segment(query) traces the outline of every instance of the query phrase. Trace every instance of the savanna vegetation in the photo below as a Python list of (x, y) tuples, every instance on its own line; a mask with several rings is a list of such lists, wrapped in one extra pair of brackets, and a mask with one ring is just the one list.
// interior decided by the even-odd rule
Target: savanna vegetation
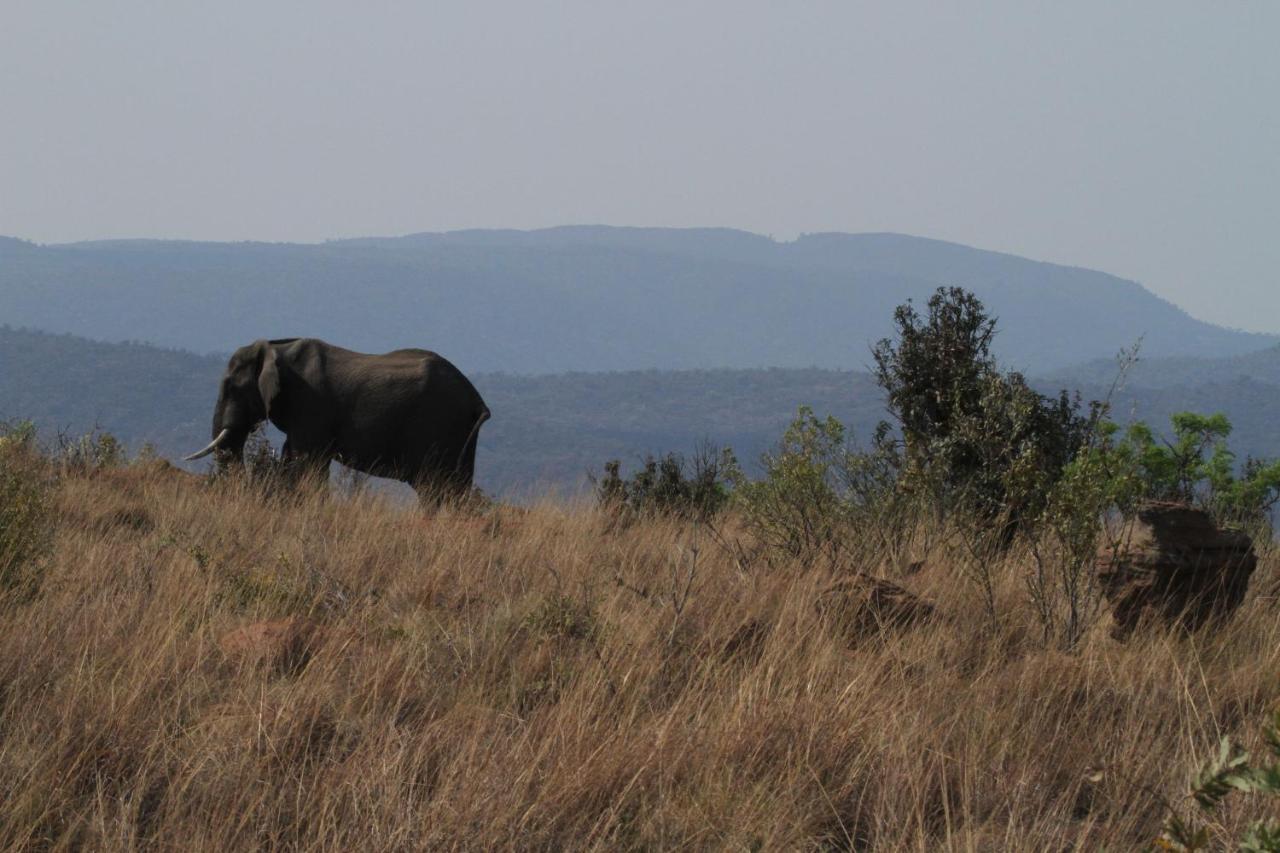
[[(943, 290), (921, 311), (906, 306), (876, 358), (894, 421), (858, 440), (839, 420), (804, 409), (751, 474), (726, 450), (652, 457), (634, 471), (611, 464), (597, 480), (598, 501), (514, 506), (476, 499), (424, 516), (350, 482), (330, 490), (292, 481), (267, 446), (256, 447), (248, 471), (196, 477), (147, 454), (131, 460), (108, 435), (42, 446), (29, 426), (10, 425), (0, 442), (0, 846), (11, 848), (176, 849), (1118, 849), (1275, 849), (1278, 734), (1270, 725), (1280, 697), (1280, 561), (1269, 526), (1280, 468), (1233, 459), (1225, 418), (1183, 415), (1170, 434), (1139, 424), (1115, 426), (1108, 406), (1038, 393), (989, 358), (990, 325), (980, 302)], [(1114, 523), (1145, 498), (1180, 498), (1253, 532), (1259, 561), (1242, 608), (1193, 633), (1151, 621), (1123, 640), (1113, 638), (1091, 563)]]

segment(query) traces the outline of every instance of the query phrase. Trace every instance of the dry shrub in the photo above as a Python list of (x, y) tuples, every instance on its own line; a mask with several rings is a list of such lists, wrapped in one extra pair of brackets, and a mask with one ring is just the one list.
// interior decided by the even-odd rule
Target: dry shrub
[(0, 437), (0, 595), (21, 600), (34, 594), (39, 584), (44, 559), (52, 537), (51, 478), (44, 462), (27, 442), (5, 435)]
[[(0, 847), (120, 849), (513, 849), (1135, 849), (1158, 837), (1168, 808), (1221, 736), (1252, 738), (1280, 694), (1280, 621), (1275, 618), (1275, 551), (1265, 550), (1254, 590), (1230, 625), (1199, 637), (1149, 631), (1118, 645), (1102, 629), (1089, 632), (1069, 654), (1047, 649), (1023, 582), (1028, 555), (1015, 548), (990, 568), (999, 619), (992, 625), (974, 588), (957, 584), (958, 544), (934, 549), (927, 569), (899, 582), (937, 606), (939, 618), (883, 627), (877, 639), (850, 645), (814, 607), (828, 576), (795, 563), (748, 566), (685, 520), (657, 517), (610, 530), (596, 510), (549, 506), (424, 516), (367, 493), (267, 501), (253, 484), (209, 484), (140, 465), (97, 476), (68, 473), (49, 504), (56, 516), (39, 596), (6, 612), (0, 657)], [(217, 641), (247, 623), (308, 619), (332, 638), (300, 668), (235, 664)], [(1234, 837), (1266, 806), (1243, 797), (1215, 817), (1223, 838)], [(849, 572), (891, 565), (891, 555), (869, 552)], [(722, 520), (725, 542), (749, 537), (731, 513)]]

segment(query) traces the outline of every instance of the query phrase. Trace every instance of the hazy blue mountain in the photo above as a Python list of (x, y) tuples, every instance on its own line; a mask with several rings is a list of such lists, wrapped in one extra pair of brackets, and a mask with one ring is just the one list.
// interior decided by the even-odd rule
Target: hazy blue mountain
[(1047, 264), (937, 241), (891, 234), (815, 234), (788, 243), (729, 229), (646, 229), (591, 226), (531, 231), (472, 231), (335, 241), (319, 245), (132, 240), (41, 246), (14, 240), (0, 241), (0, 322), (110, 341), (137, 340), (199, 352), (226, 352), (257, 337), (312, 335), (368, 352), (420, 345), (440, 351), (469, 373), (780, 367), (866, 368), (871, 343), (890, 332), (892, 308), (909, 298), (923, 300), (939, 285), (959, 283), (977, 292), (1000, 321), (999, 354), (1013, 367), (1041, 373), (1106, 356), (1144, 336), (1147, 356), (1231, 356), (1262, 349), (1280, 340), (1201, 323), (1137, 285), (1099, 272)]
[[(484, 373), (471, 376), (494, 413), (481, 434), (477, 463), (477, 482), (494, 493), (534, 497), (549, 488), (572, 491), (582, 486), (586, 472), (615, 457), (633, 464), (644, 452), (691, 451), (701, 441), (732, 445), (747, 465), (775, 443), (801, 403), (841, 419), (862, 443), (885, 414), (879, 390), (867, 373), (811, 369), (644, 371), (536, 376)], [(106, 344), (68, 336), (0, 327), (0, 420), (34, 418), (49, 438), (60, 431), (76, 436), (96, 427), (113, 432), (135, 449), (148, 440), (173, 459), (208, 441), (213, 403), (225, 357), (196, 355), (136, 344)], [(1238, 428), (1232, 444), (1241, 455), (1280, 456), (1280, 376), (1260, 354), (1258, 358), (1201, 362), (1187, 384), (1150, 387), (1131, 382), (1114, 398), (1114, 416), (1122, 422), (1137, 418), (1162, 427), (1176, 411), (1226, 412)], [(1100, 367), (1076, 381), (1064, 375), (1036, 382), (1043, 391), (1080, 387), (1087, 399), (1105, 396), (1113, 375)], [(1261, 365), (1255, 372), (1218, 370), (1218, 363)]]
[(210, 431), (213, 402), (226, 359), (137, 344), (109, 344), (71, 336), (0, 327), (0, 421), (32, 419), (49, 439), (61, 433), (76, 437), (96, 428), (112, 432), (136, 449), (149, 441), (170, 455), (178, 455)]
[[(1280, 385), (1280, 347), (1269, 348), (1241, 355), (1214, 359), (1186, 357), (1150, 358), (1142, 357), (1128, 369), (1124, 377), (1125, 384), (1155, 389), (1168, 387), (1231, 383), (1243, 380), (1249, 380)], [(1045, 377), (1053, 381), (1083, 382), (1099, 385), (1112, 382), (1118, 374), (1118, 362), (1114, 359), (1100, 359), (1052, 372)]]

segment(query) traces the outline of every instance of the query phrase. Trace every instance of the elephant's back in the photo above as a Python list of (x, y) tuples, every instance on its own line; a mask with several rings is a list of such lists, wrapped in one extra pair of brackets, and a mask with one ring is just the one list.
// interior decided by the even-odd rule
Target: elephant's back
[(473, 419), (476, 411), (487, 411), (487, 407), (478, 391), (467, 377), (448, 359), (434, 351), (416, 348), (406, 348), (379, 355), (363, 355), (357, 357), (359, 371), (367, 375), (382, 377), (393, 383), (411, 384), (432, 397), (442, 396), (456, 405), (468, 402), (466, 418)]
[(430, 350), (412, 348), (397, 350), (387, 354), (387, 356), (402, 360), (407, 364), (419, 365), (424, 372), (424, 376), (443, 384), (455, 386), (460, 390), (469, 391), (479, 401), (479, 394), (465, 374), (444, 356)]
[(425, 380), (443, 380), (450, 383), (460, 380), (469, 385), (461, 371), (446, 358), (433, 351), (413, 348), (396, 350), (383, 355), (370, 357), (389, 369), (402, 373), (409, 373), (420, 376)]

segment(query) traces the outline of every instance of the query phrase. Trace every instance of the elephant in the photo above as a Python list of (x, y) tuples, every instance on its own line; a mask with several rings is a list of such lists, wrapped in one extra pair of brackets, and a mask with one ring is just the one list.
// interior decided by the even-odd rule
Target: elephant
[(312, 337), (256, 341), (235, 351), (222, 378), (212, 423), (212, 442), (184, 459), (196, 460), (218, 451), (220, 458), (242, 461), (245, 443), (253, 428), (267, 419), (286, 435), (281, 457), (325, 476), (331, 459), (370, 475), (402, 480), (412, 486), (427, 503), (469, 492), (473, 480), (478, 432), (491, 413), (476, 389), (458, 368), (437, 353), (420, 349), (403, 349), (379, 355), (354, 352)]

